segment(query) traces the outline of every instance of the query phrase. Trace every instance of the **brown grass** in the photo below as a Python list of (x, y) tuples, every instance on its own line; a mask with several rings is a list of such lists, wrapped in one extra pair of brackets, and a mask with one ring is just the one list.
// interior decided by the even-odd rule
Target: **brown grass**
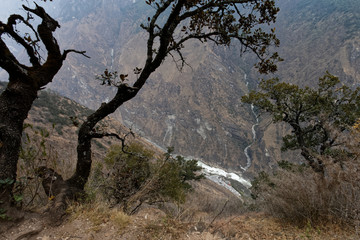
[(261, 187), (261, 192), (257, 201), (265, 212), (289, 222), (304, 226), (310, 224), (314, 226), (320, 225), (325, 223), (334, 222), (350, 224), (358, 226), (360, 218), (360, 181), (359, 164), (354, 161), (344, 164), (342, 168), (337, 164), (327, 165), (325, 175), (315, 173), (312, 169), (308, 168), (301, 170), (292, 171), (280, 169), (277, 173), (269, 178), (270, 182), (274, 185), (264, 184)]

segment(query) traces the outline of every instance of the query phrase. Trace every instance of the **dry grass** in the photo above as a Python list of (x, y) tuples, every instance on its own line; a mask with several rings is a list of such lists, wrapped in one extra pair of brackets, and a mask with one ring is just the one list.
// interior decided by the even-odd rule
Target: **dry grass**
[(121, 210), (116, 208), (111, 208), (106, 204), (102, 202), (94, 202), (90, 203), (83, 203), (85, 204), (77, 203), (73, 203), (69, 205), (67, 211), (70, 215), (70, 220), (81, 219), (91, 222), (93, 227), (92, 230), (96, 231), (101, 228), (102, 224), (110, 222), (116, 227), (119, 232), (128, 226), (132, 222), (132, 218), (126, 214)]
[(335, 137), (344, 144), (332, 150), (326, 155), (317, 156), (324, 164), (324, 173), (317, 173), (309, 167), (302, 167), (295, 165), (289, 165), (282, 169), (278, 169), (275, 173), (267, 176), (263, 175), (258, 189), (254, 188), (259, 194), (256, 203), (266, 212), (287, 222), (290, 222), (302, 227), (312, 226), (313, 227), (321, 226), (325, 224), (334, 223), (341, 225), (349, 225), (358, 229), (360, 225), (360, 154), (359, 146), (360, 138), (359, 131), (345, 134), (340, 134), (335, 131), (331, 134), (339, 134)]
[(116, 211), (113, 210), (111, 215), (110, 217), (110, 221), (114, 223), (114, 225), (119, 229), (117, 230), (121, 231), (127, 227), (131, 222), (131, 217), (123, 212), (123, 211), (116, 210)]
[(280, 169), (275, 175), (269, 177), (270, 184), (262, 184), (259, 197), (257, 202), (264, 211), (285, 221), (294, 223), (300, 226), (308, 226), (306, 225), (316, 226), (331, 222), (344, 223), (358, 226), (360, 218), (360, 182), (359, 165), (353, 161), (343, 165), (343, 169), (337, 164), (328, 165), (324, 175), (315, 172), (309, 168), (292, 171)]

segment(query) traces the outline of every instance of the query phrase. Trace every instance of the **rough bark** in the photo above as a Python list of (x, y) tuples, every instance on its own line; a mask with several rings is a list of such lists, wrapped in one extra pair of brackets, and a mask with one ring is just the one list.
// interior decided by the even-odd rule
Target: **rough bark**
[[(56, 40), (53, 36), (53, 33), (59, 26), (58, 22), (51, 18), (40, 6), (37, 5), (33, 10), (23, 5), (24, 10), (39, 17), (42, 22), (37, 26), (37, 32), (28, 20), (19, 15), (11, 15), (8, 19), (7, 23), (0, 22), (0, 67), (7, 71), (9, 75), (9, 82), (6, 88), (0, 96), (0, 181), (0, 210), (4, 211), (11, 205), (12, 195), (12, 188), (16, 179), (17, 165), (24, 121), (30, 110), (33, 102), (37, 97), (38, 91), (51, 81), (61, 67), (68, 53), (78, 51), (72, 50), (67, 50), (62, 53)], [(7, 34), (25, 49), (30, 60), (31, 66), (22, 65), (11, 52), (1, 37), (3, 34)], [(23, 22), (30, 30), (36, 39), (27, 39), (19, 34), (15, 29), (17, 22)], [(43, 65), (41, 62), (42, 59), (37, 51), (38, 49), (37, 43), (42, 41), (47, 51), (47, 57)], [(77, 52), (83, 54), (85, 52)]]
[[(156, 2), (152, 0), (147, 2), (155, 8), (156, 12), (149, 20), (148, 24), (142, 26), (148, 33), (146, 60), (145, 65), (141, 68), (139, 77), (131, 88), (125, 83), (114, 84), (118, 89), (116, 96), (108, 103), (103, 103), (97, 111), (88, 117), (79, 130), (77, 151), (78, 155), (76, 170), (73, 176), (66, 181), (57, 176), (58, 184), (50, 179), (50, 184), (55, 195), (62, 195), (59, 199), (60, 204), (64, 203), (67, 197), (73, 197), (75, 191), (67, 191), (73, 189), (83, 189), (90, 174), (91, 164), (91, 138), (100, 138), (106, 136), (118, 136), (116, 134), (96, 132), (95, 127), (97, 123), (120, 107), (123, 103), (135, 97), (153, 72), (159, 67), (167, 56), (177, 53), (183, 67), (185, 60), (181, 52), (185, 42), (191, 39), (196, 39), (202, 42), (211, 41), (217, 45), (230, 45), (231, 39), (236, 39), (244, 46), (244, 50), (251, 49), (259, 58), (265, 67), (259, 70), (275, 71), (273, 60), (277, 59), (277, 55), (273, 55), (266, 61), (268, 54), (267, 47), (272, 44), (278, 45), (278, 41), (273, 33), (266, 33), (258, 29), (256, 34), (251, 31), (254, 26), (275, 21), (277, 10), (274, 1), (270, 0), (255, 1), (245, 0), (217, 1), (193, 1), (181, 0), (177, 1), (169, 0)], [(0, 34), (7, 33), (17, 42), (25, 48), (30, 60), (31, 68), (20, 64), (0, 38), (0, 66), (8, 72), (10, 76), (8, 87), (1, 96), (0, 115), (5, 117), (0, 118), (0, 168), (7, 168), (6, 172), (0, 170), (0, 179), (15, 179), (18, 154), (23, 123), (39, 90), (50, 82), (61, 66), (69, 52), (84, 53), (73, 50), (66, 50), (61, 55), (59, 47), (52, 33), (60, 25), (38, 6), (33, 10), (23, 6), (25, 10), (43, 19), (36, 32), (26, 19), (18, 15), (10, 16), (7, 24), (0, 23)], [(28, 39), (20, 37), (12, 27), (20, 20), (31, 29), (35, 35), (37, 39)], [(43, 65), (37, 51), (37, 43), (41, 40), (47, 49), (48, 57)], [(11, 199), (11, 186), (0, 188), (0, 201), (7, 202)], [(258, 12), (260, 15), (243, 15), (239, 10), (247, 4), (249, 12)], [(182, 24), (187, 25), (181, 36), (174, 39), (174, 32), (179, 32)], [(48, 189), (44, 175), (44, 188), (50, 195), (50, 189)], [(167, 20), (163, 21), (163, 15), (168, 12)], [(50, 171), (50, 169), (44, 168), (43, 170)], [(16, 113), (10, 115), (11, 111)]]
[(36, 97), (36, 92), (31, 87), (24, 84), (10, 84), (0, 97), (0, 146), (0, 179), (8, 182), (8, 183), (0, 185), (1, 192), (0, 199), (0, 209), (1, 207), (1, 203), (9, 206), (11, 198), (11, 191), (13, 184), (13, 182), (16, 178), (17, 163), (19, 154), (19, 150), (21, 142), (21, 138), (23, 123), (32, 104)]
[(305, 159), (308, 163), (311, 168), (316, 172), (324, 174), (324, 170), (323, 161), (317, 157), (312, 153), (311, 154), (311, 150), (307, 148), (305, 143), (304, 136), (304, 132), (302, 128), (300, 127), (301, 125), (299, 120), (300, 116), (299, 114), (298, 114), (294, 122), (289, 122), (293, 129), (294, 134), (296, 135), (297, 141), (299, 145), (301, 150), (301, 154)]
[(137, 93), (139, 89), (130, 87), (126, 84), (121, 84), (118, 88), (117, 92), (113, 99), (107, 103), (103, 103), (94, 113), (87, 117), (87, 119), (81, 126), (79, 131), (78, 138), (77, 155), (78, 159), (75, 173), (71, 178), (67, 180), (71, 185), (75, 186), (80, 189), (84, 189), (87, 180), (90, 173), (92, 160), (91, 155), (91, 142), (92, 138), (101, 138), (105, 136), (115, 136), (119, 138), (116, 134), (103, 133), (97, 132), (94, 129), (97, 123), (113, 112), (121, 106), (125, 102), (129, 100), (134, 97)]

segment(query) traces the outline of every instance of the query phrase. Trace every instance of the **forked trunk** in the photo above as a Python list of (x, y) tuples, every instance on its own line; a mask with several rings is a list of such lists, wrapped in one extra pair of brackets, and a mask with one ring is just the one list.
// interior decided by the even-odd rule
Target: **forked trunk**
[(107, 103), (103, 103), (100, 108), (96, 110), (93, 114), (91, 114), (81, 126), (79, 130), (78, 138), (77, 155), (77, 163), (75, 172), (73, 176), (69, 179), (67, 181), (70, 185), (79, 189), (83, 190), (90, 174), (92, 161), (91, 140), (94, 138), (101, 138), (107, 136), (113, 136), (117, 134), (113, 134), (97, 132), (94, 129), (97, 123), (103, 119), (107, 116), (114, 112), (125, 102), (132, 98), (137, 94), (138, 90), (137, 88), (132, 88), (125, 84), (121, 84), (118, 88), (117, 93), (111, 101)]

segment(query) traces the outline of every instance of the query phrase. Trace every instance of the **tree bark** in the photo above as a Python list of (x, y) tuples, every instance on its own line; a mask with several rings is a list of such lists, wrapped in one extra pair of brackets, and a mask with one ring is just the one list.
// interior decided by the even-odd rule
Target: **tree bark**
[(78, 157), (77, 162), (76, 169), (74, 175), (69, 179), (67, 181), (70, 185), (82, 190), (83, 190), (86, 183), (90, 174), (91, 167), (92, 161), (91, 140), (94, 138), (100, 138), (105, 136), (105, 133), (101, 133), (95, 132), (94, 128), (96, 124), (107, 116), (114, 112), (125, 102), (136, 96), (138, 89), (130, 87), (126, 84), (121, 84), (118, 88), (117, 92), (115, 96), (111, 101), (107, 103), (103, 103), (94, 113), (87, 117), (86, 121), (81, 125), (78, 136), (77, 157)]
[(37, 91), (18, 80), (15, 84), (11, 83), (1, 95), (0, 98), (0, 179), (7, 183), (0, 184), (0, 209), (2, 204), (6, 204), (8, 206), (12, 199), (11, 192), (13, 183), (16, 179), (17, 161), (18, 161), (23, 125), (24, 120), (25, 120), (33, 102), (37, 95)]
[[(269, 23), (275, 21), (275, 16), (278, 10), (272, 2), (265, 1), (264, 5), (245, 0), (246, 1), (237, 0), (225, 2), (219, 1), (194, 2), (183, 0), (175, 1), (167, 0), (160, 3), (153, 1), (149, 1), (148, 5), (152, 5), (157, 10), (153, 16), (148, 18), (148, 23), (140, 26), (148, 32), (146, 61), (137, 80), (132, 87), (122, 83), (118, 86), (106, 77), (111, 75), (105, 74), (104, 82), (118, 87), (117, 95), (108, 103), (105, 103), (82, 124), (79, 131), (77, 153), (78, 156), (76, 170), (74, 174), (67, 182), (83, 190), (90, 173), (92, 160), (91, 157), (91, 139), (104, 137), (110, 135), (103, 133), (96, 133), (94, 129), (97, 123), (120, 107), (123, 103), (133, 98), (144, 85), (151, 75), (163, 62), (165, 58), (173, 52), (179, 53), (182, 64), (186, 62), (180, 51), (183, 47), (183, 43), (191, 39), (196, 39), (202, 42), (211, 41), (218, 45), (229, 45), (230, 39), (239, 40), (241, 44), (250, 49), (263, 61), (266, 54), (264, 50), (272, 43), (278, 45), (276, 37), (273, 33), (266, 34), (260, 31), (262, 37), (254, 36), (245, 40), (243, 37), (242, 31), (252, 30), (253, 26), (266, 22)], [(237, 15), (231, 10), (234, 6), (243, 4), (248, 3), (252, 6), (254, 11), (260, 13), (259, 19), (254, 16), (249, 16), (249, 21), (253, 23), (248, 25), (247, 21), (240, 24), (235, 23), (236, 16), (233, 22), (226, 17), (228, 15)], [(175, 39), (174, 34), (177, 28), (181, 26), (181, 21), (184, 25), (189, 24), (188, 29), (192, 29), (189, 33)], [(267, 68), (275, 70), (272, 59), (278, 58), (271, 57), (266, 61)], [(236, 28), (241, 31), (234, 31), (230, 34), (225, 31), (229, 28)], [(165, 11), (169, 11), (167, 19), (159, 18)], [(198, 24), (190, 24), (197, 19)], [(212, 14), (212, 17), (207, 17), (206, 14)], [(237, 12), (238, 15), (242, 17), (241, 13)], [(217, 19), (216, 24), (212, 21)], [(265, 37), (268, 41), (263, 41)]]
[[(45, 10), (37, 5), (35, 9), (31, 9), (23, 5), (23, 8), (28, 12), (36, 15), (42, 20), (36, 31), (30, 23), (20, 15), (11, 15), (6, 24), (0, 21), (0, 67), (7, 71), (9, 75), (9, 82), (6, 88), (0, 96), (0, 197), (0, 213), (4, 212), (11, 206), (12, 196), (12, 189), (16, 180), (17, 164), (18, 160), (24, 121), (27, 117), (33, 102), (37, 97), (37, 92), (50, 82), (60, 69), (69, 52), (76, 52), (84, 55), (84, 52), (80, 52), (73, 50), (67, 50), (62, 53), (56, 40), (53, 36), (53, 33), (59, 26), (58, 22), (51, 18), (45, 11)], [(1, 37), (3, 34), (7, 34), (21, 46), (25, 48), (30, 60), (31, 66), (26, 66), (20, 63), (11, 52)], [(23, 22), (34, 34), (37, 39), (27, 39), (19, 35), (15, 27), (19, 21)], [(42, 59), (37, 51), (37, 42), (42, 41), (47, 51), (47, 57), (45, 62), (41, 64)]]

